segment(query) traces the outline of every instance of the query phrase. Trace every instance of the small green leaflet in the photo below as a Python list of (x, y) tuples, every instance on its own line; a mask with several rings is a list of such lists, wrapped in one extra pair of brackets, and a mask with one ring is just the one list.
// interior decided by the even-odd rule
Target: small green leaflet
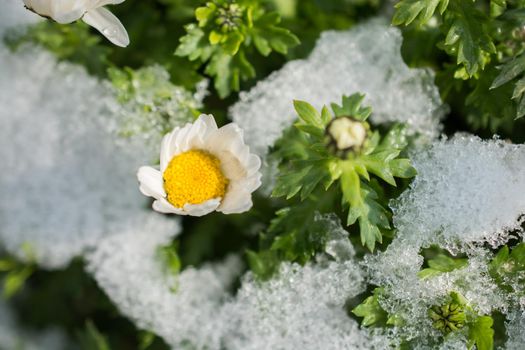
[(260, 252), (248, 251), (247, 256), (251, 270), (260, 278), (264, 280), (270, 278), (277, 270), (281, 261), (291, 261), (304, 264), (312, 259), (317, 252), (324, 250), (329, 234), (325, 220), (316, 217), (319, 211), (324, 211), (333, 207), (334, 193), (322, 191), (318, 196), (313, 196), (313, 198), (279, 210), (265, 233), (260, 238)]
[(503, 246), (494, 257), (489, 266), (489, 271), (491, 275), (498, 284), (505, 289), (511, 291), (514, 289), (505, 282), (511, 279), (516, 279), (522, 283), (525, 282), (522, 275), (525, 270), (525, 243), (521, 243), (516, 246), (511, 251), (508, 246)]
[(473, 322), (469, 324), (469, 349), (472, 349), (475, 343), (477, 350), (492, 350), (494, 346), (493, 343), (494, 334), (493, 325), (493, 321), (492, 317), (488, 316), (478, 316)]
[(525, 114), (525, 79), (522, 75), (525, 71), (525, 53), (519, 56), (514, 58), (502, 66), (500, 74), (496, 78), (492, 84), (491, 89), (497, 88), (505, 84), (518, 77), (518, 76), (522, 76), (519, 80), (516, 81), (513, 93), (512, 98), (518, 101), (518, 108), (516, 118), (522, 118)]
[(250, 61), (253, 53), (257, 52), (266, 57), (273, 51), (283, 54), (287, 53), (288, 49), (299, 44), (299, 39), (287, 29), (277, 26), (280, 22), (280, 15), (276, 12), (266, 12), (260, 2), (242, 1), (216, 0), (196, 9), (195, 14), (197, 23), (188, 24), (185, 28), (187, 34), (180, 39), (180, 43), (174, 54), (206, 65), (205, 73), (214, 78), (214, 85), (221, 98), (225, 98), (233, 91), (240, 91), (240, 81), (254, 78), (256, 74), (255, 69)]
[(427, 260), (429, 267), (422, 270), (418, 273), (418, 277), (422, 279), (426, 279), (448, 272), (468, 266), (468, 259), (464, 258), (452, 258), (444, 254), (439, 254), (435, 258)]
[(443, 14), (447, 8), (449, 0), (401, 0), (395, 6), (396, 10), (392, 22), (395, 25), (401, 25), (403, 24), (408, 25), (417, 19), (419, 24), (424, 24), (432, 17), (438, 8), (440, 14)]
[(490, 54), (497, 52), (495, 46), (487, 30), (487, 26), (488, 18), (484, 13), (477, 9), (473, 1), (467, 0), (451, 0), (447, 10), (444, 14), (444, 24), (448, 31), (444, 43), (445, 50), (450, 54), (457, 56), (457, 64), (464, 66), (468, 75), (472, 77), (479, 70), (483, 70)]
[(352, 313), (359, 317), (362, 317), (361, 325), (365, 327), (372, 326), (382, 326), (386, 324), (388, 319), (388, 314), (380, 305), (378, 299), (383, 290), (382, 288), (375, 288), (372, 296), (370, 296), (352, 310)]
[(86, 323), (85, 330), (77, 334), (78, 339), (82, 350), (110, 350), (109, 344), (106, 338), (97, 328), (91, 320), (88, 320)]

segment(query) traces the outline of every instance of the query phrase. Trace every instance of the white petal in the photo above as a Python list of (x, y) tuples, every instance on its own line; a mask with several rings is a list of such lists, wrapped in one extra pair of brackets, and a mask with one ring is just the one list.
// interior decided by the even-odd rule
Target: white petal
[(170, 145), (169, 146), (169, 151), (172, 155), (188, 151), (189, 149), (188, 141), (188, 137), (192, 129), (192, 124), (188, 123), (177, 132), (177, 133), (172, 136)]
[(206, 115), (202, 114), (193, 124), (190, 133), (188, 134), (187, 145), (190, 149), (205, 149), (205, 146), (208, 142), (209, 137), (218, 130), (218, 128), (214, 119), (212, 115)]
[(126, 30), (117, 17), (113, 15), (110, 11), (102, 7), (90, 10), (84, 15), (83, 19), (88, 25), (92, 26), (102, 33), (107, 39), (117, 46), (126, 47), (129, 43), (129, 37)]
[(183, 210), (179, 208), (177, 208), (170, 203), (164, 198), (160, 198), (154, 201), (152, 206), (155, 211), (166, 214), (170, 214), (187, 215), (187, 213)]
[(246, 211), (250, 209), (253, 205), (251, 197), (251, 193), (249, 192), (241, 186), (235, 184), (230, 186), (220, 206), (217, 211), (227, 214), (241, 213)]
[(188, 215), (195, 216), (203, 216), (210, 213), (214, 211), (218, 208), (221, 203), (221, 199), (219, 198), (215, 198), (199, 204), (185, 204), (183, 208), (183, 209)]
[(157, 199), (167, 197), (164, 189), (163, 182), (162, 173), (158, 170), (148, 166), (144, 166), (139, 169), (137, 173), (137, 177), (140, 183), (140, 187), (139, 188), (142, 193), (147, 196), (153, 197)]
[(70, 23), (75, 21), (79, 19), (85, 14), (88, 9), (86, 0), (78, 0), (74, 1), (68, 0), (51, 0), (51, 17), (56, 21), (63, 24)]
[(230, 123), (218, 129), (210, 135), (206, 143), (206, 145), (210, 151), (227, 150), (231, 148), (232, 143), (237, 143), (244, 144), (242, 129), (241, 129), (234, 123)]
[(119, 4), (124, 2), (126, 0), (91, 0), (92, 3), (90, 8), (92, 9), (108, 5), (114, 5)]
[(176, 138), (181, 129), (178, 127), (171, 132), (165, 135), (162, 140), (160, 154), (160, 170), (163, 174), (170, 161), (177, 152), (177, 150), (171, 147), (174, 138)]
[(261, 173), (257, 173), (247, 178), (243, 181), (243, 186), (245, 190), (251, 193), (258, 189), (261, 185), (262, 184), (261, 179), (262, 175)]
[(261, 161), (260, 157), (254, 154), (250, 154), (248, 162), (246, 166), (247, 174), (248, 177), (255, 175), (259, 170), (261, 166)]
[(25, 6), (34, 11), (40, 14), (50, 16), (51, 14), (51, 4), (49, 0), (23, 0)]

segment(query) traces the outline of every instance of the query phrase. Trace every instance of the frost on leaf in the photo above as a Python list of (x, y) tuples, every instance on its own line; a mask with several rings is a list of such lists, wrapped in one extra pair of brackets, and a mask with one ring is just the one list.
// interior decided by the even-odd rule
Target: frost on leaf
[(339, 101), (341, 96), (360, 92), (366, 95), (365, 103), (373, 108), (372, 123), (382, 123), (395, 121), (406, 122), (413, 133), (420, 133), (427, 137), (436, 137), (440, 130), (439, 122), (444, 113), (438, 91), (433, 82), (433, 74), (428, 70), (408, 68), (401, 58), (400, 51), (402, 39), (400, 30), (388, 26), (377, 20), (360, 25), (349, 31), (323, 33), (311, 55), (307, 59), (288, 62), (284, 67), (256, 85), (252, 90), (240, 94), (240, 100), (230, 110), (232, 117), (245, 131), (246, 139), (257, 154), (264, 155), (281, 135), (284, 129), (291, 125), (297, 116), (294, 111), (292, 100), (303, 100), (311, 103), (318, 109), (334, 101)]
[(515, 145), (496, 140), (484, 141), (474, 136), (456, 136), (450, 140), (437, 142), (425, 152), (418, 153), (413, 158), (413, 164), (418, 173), (409, 190), (402, 194), (398, 201), (393, 204), (395, 226), (404, 237), (421, 245), (440, 244), (444, 247), (453, 248), (464, 243), (485, 242), (497, 247), (509, 239), (509, 231), (519, 229), (525, 209), (525, 177), (523, 176), (525, 160), (525, 148), (521, 145)]
[[(421, 274), (424, 260), (419, 247), (402, 239), (395, 239), (385, 252), (367, 256), (363, 263), (369, 274), (370, 282), (374, 285), (381, 286), (382, 290), (377, 303), (386, 313), (390, 327), (382, 329), (384, 335), (391, 339), (392, 343), (408, 342), (412, 344), (418, 344), (418, 349), (434, 349), (440, 346), (444, 349), (455, 344), (453, 348), (464, 348), (468, 341), (480, 338), (475, 336), (478, 329), (476, 321), (488, 319), (493, 312), (506, 310), (509, 306), (507, 299), (490, 276), (488, 264), (492, 255), (485, 249), (473, 249), (469, 251), (468, 263), (449, 271), (430, 276)], [(443, 343), (443, 331), (437, 327), (433, 318), (429, 316), (429, 310), (450, 303), (451, 295), (460, 295), (465, 302), (464, 307), (468, 309), (468, 317), (463, 330), (452, 332)]]
[(176, 127), (193, 121), (195, 117), (199, 115), (198, 109), (202, 108), (202, 101), (207, 93), (207, 81), (205, 80), (198, 84), (196, 93), (194, 94), (182, 87), (173, 84), (170, 80), (169, 72), (163, 67), (159, 65), (152, 65), (135, 70), (128, 68), (122, 70), (115, 68), (108, 69), (112, 89), (119, 103), (112, 105), (115, 118), (118, 122), (115, 132), (120, 136), (136, 138), (153, 153), (157, 153), (162, 137)]

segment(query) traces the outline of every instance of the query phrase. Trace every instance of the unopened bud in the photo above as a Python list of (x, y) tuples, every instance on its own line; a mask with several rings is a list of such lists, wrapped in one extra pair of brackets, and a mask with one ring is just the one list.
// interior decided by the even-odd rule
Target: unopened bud
[(345, 156), (349, 152), (358, 153), (363, 147), (367, 138), (368, 128), (368, 124), (354, 119), (354, 118), (348, 116), (344, 116), (333, 119), (326, 128), (327, 141), (329, 146), (336, 154)]

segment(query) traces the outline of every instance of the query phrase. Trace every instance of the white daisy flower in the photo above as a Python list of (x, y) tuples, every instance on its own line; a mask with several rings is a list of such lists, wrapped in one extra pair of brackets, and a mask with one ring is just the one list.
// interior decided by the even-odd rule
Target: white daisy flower
[(52, 19), (59, 23), (65, 24), (74, 22), (81, 19), (89, 25), (95, 28), (114, 44), (118, 46), (125, 47), (129, 44), (129, 38), (126, 30), (118, 18), (102, 6), (113, 4), (119, 4), (126, 0), (23, 0), (26, 7), (30, 10), (44, 17)]
[(244, 142), (242, 130), (234, 122), (218, 128), (212, 115), (202, 115), (193, 123), (188, 123), (183, 128), (178, 127), (164, 137), (161, 145), (160, 158), (160, 170), (147, 166), (141, 167), (137, 174), (140, 185), (140, 191), (145, 195), (155, 198), (153, 209), (162, 213), (172, 213), (182, 215), (202, 216), (216, 210), (226, 214), (240, 213), (249, 210), (252, 206), (251, 194), (261, 185), (260, 159), (256, 154), (251, 154), (249, 148)]

